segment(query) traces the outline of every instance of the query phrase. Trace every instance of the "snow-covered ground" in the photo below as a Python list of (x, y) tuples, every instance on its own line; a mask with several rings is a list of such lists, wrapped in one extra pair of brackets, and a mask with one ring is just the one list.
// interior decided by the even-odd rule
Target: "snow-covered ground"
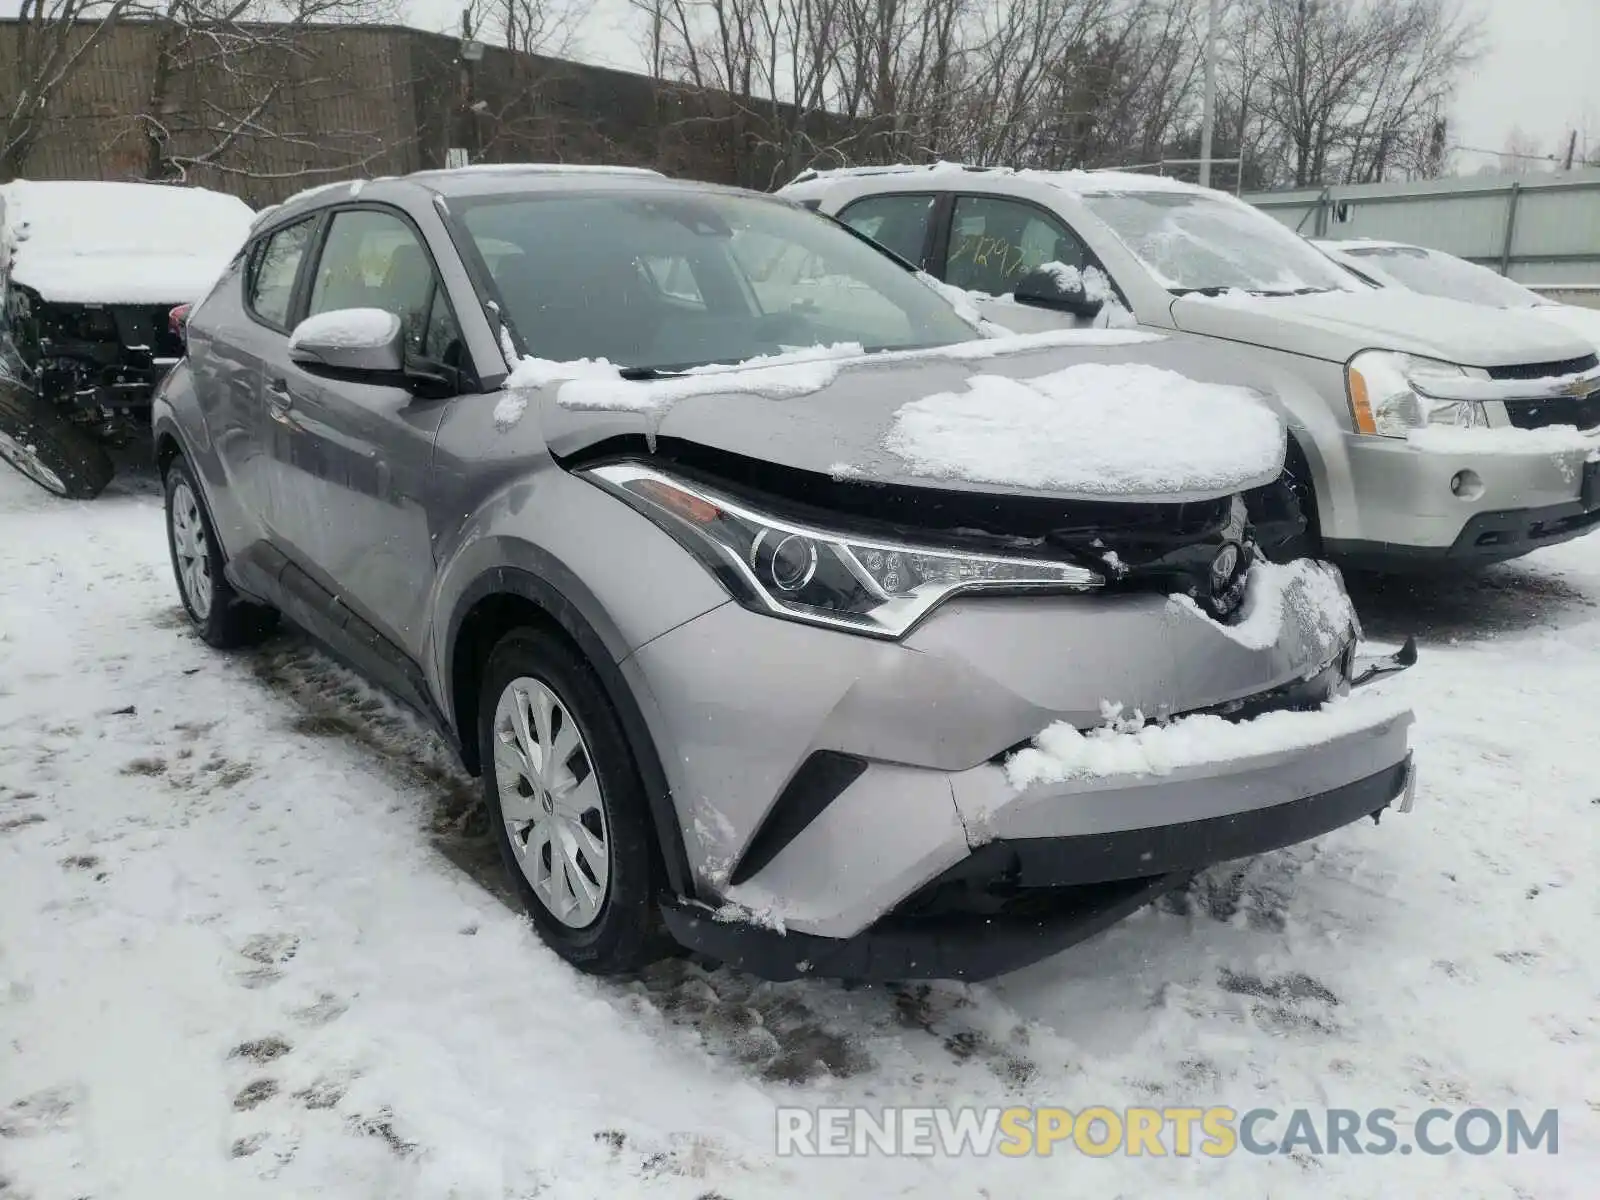
[[(847, 988), (821, 981), (775, 986), (674, 961), (638, 983), (597, 982), (565, 968), (503, 901), (468, 783), (417, 724), (290, 634), (251, 654), (219, 656), (190, 636), (174, 597), (153, 483), (125, 480), (94, 504), (56, 503), (10, 472), (0, 472), (0, 1197), (40, 1200), (281, 1196), (479, 1198), (719, 1197), (1420, 1196), (1535, 1198), (1593, 1195), (1600, 1128), (1600, 538), (1544, 552), (1475, 581), (1357, 591), (1371, 636), (1420, 635), (1422, 663), (1395, 683), (1415, 703), (1421, 780), (1416, 810), (1223, 870), (1089, 943), (992, 985)], [(799, 1160), (774, 1158), (775, 1105), (900, 1103), (1394, 1107), (1404, 1120), (1430, 1106), (1560, 1109), (1561, 1154), (1508, 1156), (932, 1159)]]

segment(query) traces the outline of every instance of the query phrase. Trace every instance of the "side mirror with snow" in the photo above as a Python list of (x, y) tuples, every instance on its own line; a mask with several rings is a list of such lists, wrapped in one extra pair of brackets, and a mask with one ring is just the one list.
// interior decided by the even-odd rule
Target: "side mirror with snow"
[(1076, 268), (1059, 263), (1050, 263), (1034, 270), (1019, 280), (1014, 291), (1014, 299), (1020, 304), (1062, 311), (1083, 319), (1093, 319), (1103, 307), (1103, 299), (1098, 296), (1090, 296), (1085, 286), (1084, 274)]
[(370, 377), (398, 380), (404, 369), (404, 344), (401, 320), (395, 313), (373, 308), (349, 308), (322, 313), (306, 318), (291, 332), (288, 348), (290, 361), (312, 373)]

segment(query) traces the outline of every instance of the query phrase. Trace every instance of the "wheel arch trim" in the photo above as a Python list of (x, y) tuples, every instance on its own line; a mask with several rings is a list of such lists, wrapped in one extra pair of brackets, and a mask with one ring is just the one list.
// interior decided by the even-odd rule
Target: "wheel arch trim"
[(529, 570), (499, 565), (480, 573), (461, 591), (451, 611), (442, 652), (441, 698), (465, 765), (476, 774), (480, 769), (475, 729), (464, 729), (458, 699), (463, 665), (457, 661), (467, 620), (485, 600), (508, 596), (533, 606), (576, 645), (596, 676), (619, 721), (641, 778), (670, 890), (677, 896), (693, 898), (693, 879), (683, 842), (683, 833), (663, 764), (640, 705), (602, 636), (585, 612), (554, 584)]

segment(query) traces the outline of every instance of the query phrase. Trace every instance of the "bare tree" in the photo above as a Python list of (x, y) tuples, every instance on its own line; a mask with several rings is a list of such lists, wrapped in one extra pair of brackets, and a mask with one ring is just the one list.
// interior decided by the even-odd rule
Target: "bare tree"
[[(144, 104), (131, 118), (144, 142), (143, 176), (152, 180), (188, 181), (233, 176), (261, 180), (358, 174), (393, 151), (399, 134), (383, 104), (362, 104), (358, 86), (334, 43), (309, 36), (319, 27), (373, 23), (394, 15), (393, 0), (158, 0), (158, 7), (129, 8), (150, 33), (152, 61)], [(312, 115), (319, 106), (358, 115), (331, 128)]]
[(1267, 144), (1276, 143), (1286, 181), (1302, 186), (1317, 182), (1368, 180), (1381, 177), (1399, 159), (1414, 167), (1427, 150), (1432, 129), (1460, 71), (1474, 56), (1478, 26), (1461, 15), (1453, 0), (1256, 0), (1246, 19), (1258, 23), (1265, 41), (1264, 85), (1251, 103)]
[(102, 38), (114, 27), (128, 7), (129, 0), (21, 0), (17, 19), (15, 53), (5, 77), (0, 80), (0, 181), (22, 175), (30, 153), (44, 126), (51, 105)]

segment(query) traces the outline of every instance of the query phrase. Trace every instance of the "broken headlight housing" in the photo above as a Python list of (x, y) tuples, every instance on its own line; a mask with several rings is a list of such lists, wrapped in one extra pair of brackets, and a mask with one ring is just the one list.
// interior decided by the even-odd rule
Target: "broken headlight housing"
[(1089, 591), (1103, 586), (1103, 576), (1076, 563), (985, 555), (959, 550), (867, 538), (776, 517), (701, 484), (638, 463), (616, 463), (586, 469), (580, 473), (641, 512), (698, 557), (745, 607), (770, 615), (878, 637), (901, 638), (940, 603), (955, 593), (975, 591)]

